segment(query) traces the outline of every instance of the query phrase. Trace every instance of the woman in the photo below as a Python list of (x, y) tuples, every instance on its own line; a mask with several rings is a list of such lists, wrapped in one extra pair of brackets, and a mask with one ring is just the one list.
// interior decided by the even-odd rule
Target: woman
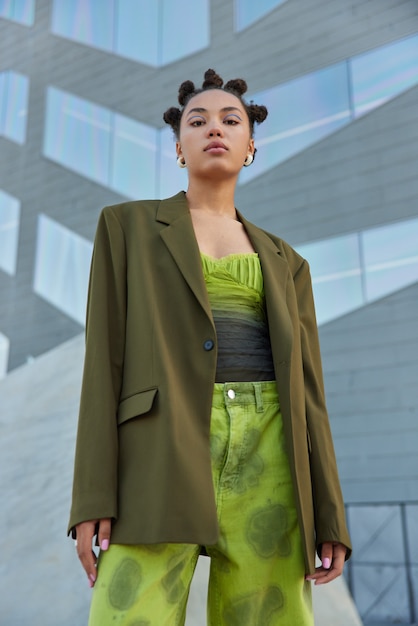
[[(199, 553), (211, 556), (208, 607), (209, 625), (307, 626), (313, 623), (309, 579), (320, 585), (341, 575), (350, 547), (325, 403), (318, 340), (308, 265), (287, 243), (249, 223), (234, 207), (234, 193), (241, 166), (250, 166), (255, 154), (253, 127), (267, 117), (266, 107), (245, 103), (246, 83), (240, 79), (224, 82), (213, 70), (207, 70), (201, 90), (188, 80), (179, 87), (179, 108), (169, 108), (163, 118), (174, 129), (179, 167), (188, 167), (188, 190), (166, 200), (130, 202), (104, 209), (99, 220), (92, 263), (87, 316), (85, 362), (78, 431), (72, 508), (69, 528), (76, 540), (78, 555), (94, 590), (89, 625), (124, 624), (171, 626), (184, 623), (188, 591)], [(96, 534), (101, 550), (98, 565), (91, 541)], [(315, 569), (315, 548), (323, 563)]]

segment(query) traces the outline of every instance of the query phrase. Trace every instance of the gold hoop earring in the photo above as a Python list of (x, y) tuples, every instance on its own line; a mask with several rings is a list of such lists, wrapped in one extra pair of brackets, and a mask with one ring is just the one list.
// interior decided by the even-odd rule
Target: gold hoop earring
[(184, 157), (180, 156), (178, 156), (177, 161), (177, 165), (181, 168), (185, 168), (187, 167), (186, 164)]
[(247, 167), (251, 165), (254, 159), (253, 155), (249, 153), (246, 158), (244, 162), (244, 166)]

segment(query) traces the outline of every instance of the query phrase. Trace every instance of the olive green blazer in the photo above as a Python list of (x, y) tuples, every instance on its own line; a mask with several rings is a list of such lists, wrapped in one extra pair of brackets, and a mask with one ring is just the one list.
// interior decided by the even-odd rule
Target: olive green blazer
[[(210, 414), (217, 359), (216, 334), (186, 196), (183, 192), (165, 200), (135, 201), (104, 208), (99, 219), (92, 260), (87, 312), (86, 349), (76, 449), (73, 495), (69, 532), (82, 520), (113, 517), (112, 542), (123, 543), (183, 542), (209, 546), (218, 540), (218, 528), (209, 449)], [(306, 572), (314, 572), (315, 549), (324, 541), (337, 541), (350, 546), (324, 395), (319, 346), (308, 263), (283, 241), (257, 227), (239, 216), (260, 259), (263, 272), (269, 328), (279, 396), (305, 554)]]

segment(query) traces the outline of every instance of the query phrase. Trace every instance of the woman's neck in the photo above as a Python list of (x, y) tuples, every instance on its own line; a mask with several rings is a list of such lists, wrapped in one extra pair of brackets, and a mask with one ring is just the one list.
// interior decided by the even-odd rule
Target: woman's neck
[(186, 194), (190, 210), (195, 211), (197, 210), (214, 215), (214, 216), (235, 217), (235, 207), (234, 203), (235, 181), (232, 185), (229, 181), (214, 184), (213, 181), (203, 182), (200, 181), (197, 183), (190, 182)]

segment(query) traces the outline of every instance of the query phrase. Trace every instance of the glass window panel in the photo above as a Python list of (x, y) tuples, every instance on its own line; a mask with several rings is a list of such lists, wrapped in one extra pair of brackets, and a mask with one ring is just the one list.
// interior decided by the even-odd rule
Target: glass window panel
[(208, 46), (210, 41), (210, 17), (209, 13), (210, 5), (209, 0), (177, 0), (174, 2), (171, 0), (165, 0), (161, 3), (162, 9), (162, 30), (160, 34), (160, 39), (161, 53), (160, 64), (166, 64), (193, 53)]
[(84, 325), (89, 273), (93, 244), (87, 240), (41, 213), (38, 218), (38, 225), (34, 279), (34, 291), (51, 304), (82, 325)]
[(362, 283), (362, 276), (358, 235), (354, 234), (302, 245), (297, 247), (298, 251), (310, 264), (318, 325), (327, 322), (363, 305), (364, 301)]
[(381, 105), (398, 94), (418, 83), (418, 36), (413, 36), (350, 59), (353, 96), (355, 115), (359, 116)]
[(0, 0), (0, 17), (12, 20), (28, 26), (34, 25), (34, 0)]
[(0, 17), (8, 19), (13, 19), (14, 13), (14, 0), (0, 0)]
[(7, 98), (6, 86), (7, 84), (7, 72), (0, 72), (0, 135), (4, 135), (4, 121)]
[(20, 202), (12, 196), (0, 190), (0, 269), (11, 275), (16, 274), (16, 269), (18, 245), (20, 221)]
[(8, 338), (4, 334), (0, 333), (0, 379), (4, 378), (7, 374), (9, 354), (9, 347), (10, 343)]
[(0, 134), (17, 143), (21, 144), (25, 143), (26, 135), (27, 109), (28, 103), (29, 81), (27, 77), (21, 74), (10, 71), (2, 73), (0, 80)]
[(157, 133), (156, 129), (118, 114), (114, 114), (114, 127), (111, 187), (117, 191), (132, 198), (156, 198), (156, 192)]
[[(119, 0), (117, 7), (116, 42), (115, 47), (118, 54), (141, 62), (156, 66), (158, 65), (158, 31), (159, 1), (139, 0), (133, 3), (132, 0)], [(173, 38), (173, 32), (169, 35)]]
[(418, 281), (418, 219), (412, 219), (368, 230), (362, 233), (363, 253), (365, 267), (366, 289), (368, 301), (385, 296), (408, 285)]
[(13, 19), (21, 23), (29, 26), (34, 24), (35, 0), (14, 0), (13, 15)]
[(244, 183), (274, 166), (282, 162), (350, 122), (351, 118), (349, 94), (347, 64), (343, 62), (256, 94), (250, 97), (258, 104), (263, 104), (269, 109), (269, 116), (265, 122), (255, 129), (255, 144), (258, 150), (254, 164), (242, 171), (239, 182)]
[(253, 0), (235, 0), (235, 14), (236, 30), (240, 31), (248, 26), (278, 6), (284, 3), (287, 0), (257, 0), (257, 3)]
[(175, 140), (172, 129), (167, 127), (159, 131), (159, 183), (157, 193), (158, 197), (162, 198), (169, 197), (177, 193), (181, 190), (186, 190), (188, 185), (187, 169), (181, 169), (177, 166), (175, 146)]
[(47, 97), (47, 112), (44, 139), (44, 154), (53, 160), (97, 182), (108, 185), (109, 177), (110, 144), (111, 138), (111, 113), (107, 109), (52, 87), (49, 87)]
[(113, 47), (114, 1), (108, 1), (100, 2), (97, 0), (54, 0), (52, 11), (52, 20), (51, 29), (54, 34), (61, 36), (95, 47), (111, 51)]

